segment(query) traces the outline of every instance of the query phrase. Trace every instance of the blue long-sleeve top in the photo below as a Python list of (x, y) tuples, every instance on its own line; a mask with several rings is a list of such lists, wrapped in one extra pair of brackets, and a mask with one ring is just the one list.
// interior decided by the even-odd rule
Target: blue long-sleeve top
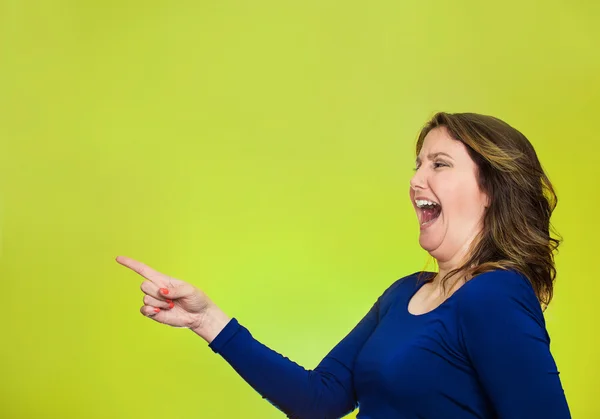
[[(234, 317), (208, 346), (219, 354), (264, 398), (291, 418), (302, 419), (341, 418), (359, 407), (358, 419), (469, 419), (473, 418), (530, 419), (562, 419), (571, 417), (556, 365), (549, 348), (550, 342), (541, 308), (530, 282), (516, 271), (497, 270), (478, 275), (464, 284), (434, 310), (416, 316), (407, 310), (411, 298), (426, 281), (416, 273), (397, 280), (380, 296), (366, 315), (324, 358), (314, 370), (307, 370), (256, 340)], [(426, 278), (435, 274), (425, 271)]]

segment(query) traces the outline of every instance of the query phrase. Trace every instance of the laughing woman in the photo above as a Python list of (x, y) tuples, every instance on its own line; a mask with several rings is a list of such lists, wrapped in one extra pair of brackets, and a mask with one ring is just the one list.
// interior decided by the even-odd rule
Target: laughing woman
[(554, 253), (560, 242), (550, 235), (550, 220), (557, 198), (530, 142), (520, 132), (497, 118), (471, 113), (456, 114), (438, 113), (423, 127), (416, 145), (416, 171), (410, 182), (409, 194), (420, 224), (419, 244), (437, 261), (438, 272), (417, 272), (397, 280), (382, 293), (365, 317), (328, 353), (315, 369), (307, 370), (259, 342), (234, 318), (228, 317), (205, 293), (190, 284), (164, 275), (137, 261), (119, 255), (117, 261), (146, 278), (141, 287), (145, 295), (141, 313), (163, 324), (188, 328), (206, 340), (213, 351), (225, 359), (247, 383), (290, 418), (340, 418), (359, 407), (358, 419), (416, 418), (429, 419), (450, 418), (561, 419), (571, 416), (553, 357), (542, 311), (551, 300), (555, 275)]

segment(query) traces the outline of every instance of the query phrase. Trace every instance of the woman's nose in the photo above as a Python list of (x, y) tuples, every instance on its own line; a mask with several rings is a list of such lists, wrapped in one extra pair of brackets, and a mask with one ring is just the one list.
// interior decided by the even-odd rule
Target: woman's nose
[(410, 180), (410, 186), (413, 190), (418, 189), (424, 189), (425, 181), (423, 174), (417, 168), (417, 170)]

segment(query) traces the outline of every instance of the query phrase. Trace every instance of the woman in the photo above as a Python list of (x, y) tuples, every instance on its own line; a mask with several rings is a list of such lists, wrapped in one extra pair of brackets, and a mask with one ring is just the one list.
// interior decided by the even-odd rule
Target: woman
[(498, 119), (486, 115), (438, 113), (423, 127), (416, 145), (416, 171), (410, 183), (410, 196), (420, 224), (420, 245), (436, 259), (439, 272), (418, 272), (400, 279), (385, 290), (359, 324), (312, 370), (307, 370), (255, 340), (247, 329), (221, 311), (202, 291), (185, 282), (173, 279), (129, 258), (117, 257), (117, 261), (148, 279), (140, 286), (145, 295), (141, 313), (163, 324), (189, 328), (208, 342), (253, 388), (291, 418), (340, 418), (359, 407), (358, 419), (415, 418), (527, 418), (570, 418), (570, 413), (551, 351), (542, 310), (551, 300), (555, 272), (553, 254), (560, 242), (550, 236), (550, 218), (557, 199), (529, 141), (518, 131)]

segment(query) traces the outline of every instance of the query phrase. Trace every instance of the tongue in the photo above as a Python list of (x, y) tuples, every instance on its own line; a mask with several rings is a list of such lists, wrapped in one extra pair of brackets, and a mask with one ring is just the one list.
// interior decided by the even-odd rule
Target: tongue
[(440, 209), (436, 207), (431, 209), (427, 208), (426, 208), (422, 210), (422, 224), (431, 221), (436, 218), (440, 215), (441, 209)]

